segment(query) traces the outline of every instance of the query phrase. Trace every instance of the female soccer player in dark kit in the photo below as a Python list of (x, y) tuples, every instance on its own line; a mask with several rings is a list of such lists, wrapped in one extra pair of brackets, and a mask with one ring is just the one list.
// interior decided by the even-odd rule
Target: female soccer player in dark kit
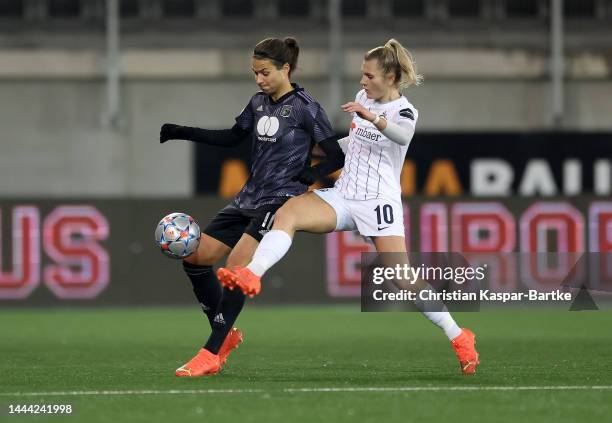
[[(276, 211), (289, 199), (305, 192), (316, 179), (343, 168), (344, 155), (337, 141), (337, 137), (322, 107), (309, 93), (291, 81), (291, 76), (297, 65), (299, 48), (295, 38), (268, 38), (258, 43), (254, 48), (251, 62), (255, 80), (261, 91), (253, 95), (231, 129), (211, 130), (165, 123), (161, 128), (160, 142), (177, 139), (204, 143), (221, 147), (233, 147), (245, 141), (252, 142), (252, 163), (248, 180), (234, 199), (215, 216), (202, 233), (198, 250), (183, 261), (183, 267), (193, 285), (194, 292), (211, 325), (212, 331), (208, 341), (191, 360), (176, 370), (176, 376), (191, 377), (218, 373), (232, 350), (242, 341), (242, 333), (233, 325), (245, 302), (245, 296), (241, 291), (222, 288), (211, 266), (227, 256), (226, 267), (244, 266), (249, 263), (258, 244), (273, 224)], [(311, 150), (316, 143), (325, 153), (327, 158), (315, 166), (310, 166)]]

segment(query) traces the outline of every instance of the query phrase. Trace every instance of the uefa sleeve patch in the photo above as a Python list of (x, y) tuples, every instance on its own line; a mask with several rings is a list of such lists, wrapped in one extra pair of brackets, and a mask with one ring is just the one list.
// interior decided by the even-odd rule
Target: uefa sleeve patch
[(406, 118), (413, 120), (414, 120), (414, 115), (413, 111), (409, 108), (407, 108), (400, 110), (399, 113), (400, 116)]

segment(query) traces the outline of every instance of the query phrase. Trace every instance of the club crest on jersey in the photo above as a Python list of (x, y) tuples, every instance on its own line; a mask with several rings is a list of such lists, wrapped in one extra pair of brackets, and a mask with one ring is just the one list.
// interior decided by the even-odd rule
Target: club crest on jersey
[(291, 105), (285, 105), (281, 108), (280, 115), (281, 117), (286, 118), (290, 116), (293, 106)]
[(368, 110), (369, 111), (376, 114), (385, 119), (387, 119), (387, 111), (385, 110), (381, 110), (377, 108), (375, 108), (369, 107)]

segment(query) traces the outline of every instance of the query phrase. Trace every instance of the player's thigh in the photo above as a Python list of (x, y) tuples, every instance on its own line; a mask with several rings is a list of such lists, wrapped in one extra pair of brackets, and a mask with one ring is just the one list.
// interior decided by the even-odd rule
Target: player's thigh
[(196, 252), (183, 260), (189, 263), (206, 266), (212, 266), (228, 254), (232, 250), (229, 246), (205, 233), (202, 233), (200, 237), (200, 243)]
[(186, 259), (188, 263), (203, 265), (214, 265), (227, 255), (237, 243), (242, 235), (249, 221), (248, 217), (243, 215), (245, 214), (233, 204), (229, 204), (219, 211), (216, 215), (203, 230), (200, 239), (200, 244), (196, 253)]
[(226, 265), (229, 268), (236, 266), (240, 266), (244, 267), (250, 262), (259, 243), (259, 241), (252, 236), (246, 233), (244, 233), (238, 242), (232, 250), (227, 260)]
[(399, 236), (371, 236), (372, 240), (375, 246), (378, 253), (406, 253), (407, 251), (405, 241), (405, 237)]
[(305, 231), (313, 233), (328, 233), (335, 230), (337, 220), (336, 213), (331, 206), (317, 195), (311, 192), (292, 198), (285, 203), (276, 213), (273, 229), (283, 230), (289, 233), (296, 231)]

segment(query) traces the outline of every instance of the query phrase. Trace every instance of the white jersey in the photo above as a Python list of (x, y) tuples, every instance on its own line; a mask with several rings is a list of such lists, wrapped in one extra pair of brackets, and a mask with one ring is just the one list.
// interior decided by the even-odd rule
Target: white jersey
[[(359, 200), (367, 200), (379, 198), (383, 198), (395, 200), (401, 197), (400, 175), (409, 145), (399, 145), (390, 140), (376, 128), (374, 124), (353, 113), (354, 117), (351, 124), (346, 151), (345, 163), (340, 176), (336, 182), (334, 188), (344, 199)], [(410, 124), (414, 127), (418, 118), (418, 110), (402, 95), (398, 99), (385, 103), (381, 103), (367, 98), (366, 91), (362, 90), (357, 93), (355, 101), (360, 103), (367, 109), (373, 113), (384, 116), (387, 120), (403, 126)]]

